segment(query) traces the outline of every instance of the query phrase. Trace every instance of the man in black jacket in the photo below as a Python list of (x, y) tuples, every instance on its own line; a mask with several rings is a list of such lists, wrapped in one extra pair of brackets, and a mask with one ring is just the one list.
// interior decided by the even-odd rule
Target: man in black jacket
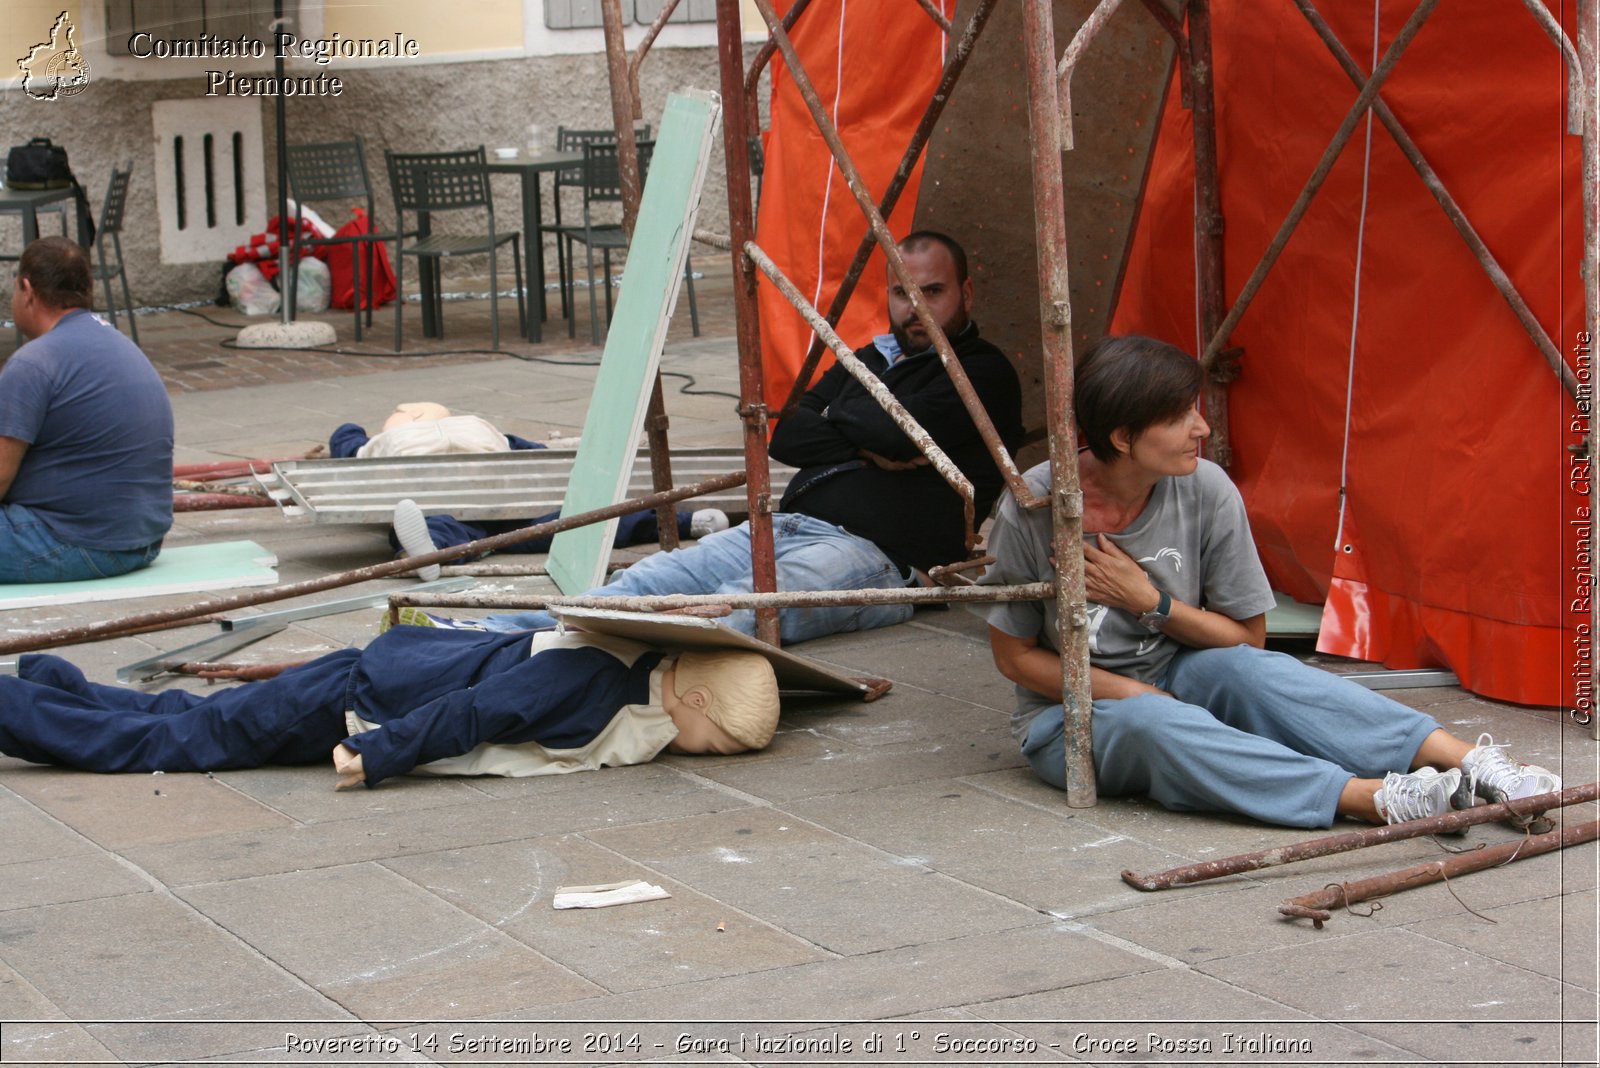
[[(779, 591), (901, 588), (917, 581), (917, 573), (965, 557), (965, 522), (961, 499), (859, 382), (836, 364), (805, 394), (796, 411), (778, 425), (768, 448), (772, 458), (800, 468), (773, 517)], [(977, 517), (988, 514), (1004, 482), (904, 290), (891, 271), (888, 308), (891, 331), (855, 352), (973, 484)], [(974, 293), (962, 248), (945, 234), (920, 230), (899, 243), (906, 265), (1008, 450), (1016, 450), (1021, 438), (1020, 385), (1013, 366), (996, 346), (982, 339), (969, 315)], [(693, 546), (644, 558), (589, 594), (609, 596), (749, 592), (753, 587), (749, 524), (745, 523), (702, 539)], [(786, 608), (779, 613), (782, 641), (792, 643), (828, 634), (887, 626), (910, 618), (910, 604)], [(475, 624), (494, 631), (534, 628), (554, 623), (544, 612), (489, 616)], [(754, 612), (742, 609), (723, 621), (733, 628), (753, 634)], [(432, 619), (413, 612), (411, 623)]]

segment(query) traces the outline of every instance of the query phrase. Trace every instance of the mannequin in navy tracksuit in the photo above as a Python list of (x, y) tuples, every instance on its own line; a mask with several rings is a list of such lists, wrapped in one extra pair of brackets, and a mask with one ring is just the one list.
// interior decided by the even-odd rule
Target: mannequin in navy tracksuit
[(363, 649), (342, 649), (263, 681), (197, 694), (177, 690), (149, 693), (89, 682), (74, 665), (51, 655), (24, 655), (16, 677), (0, 677), (0, 752), (38, 763), (64, 765), (101, 772), (216, 771), (262, 765), (324, 763), (340, 743), (361, 755), (367, 785), (489, 745), (497, 763), (438, 767), (444, 773), (538, 774), (650, 760), (679, 733), (661, 703), (660, 672), (670, 665), (657, 650), (633, 642), (581, 634), (497, 634), (396, 626)]

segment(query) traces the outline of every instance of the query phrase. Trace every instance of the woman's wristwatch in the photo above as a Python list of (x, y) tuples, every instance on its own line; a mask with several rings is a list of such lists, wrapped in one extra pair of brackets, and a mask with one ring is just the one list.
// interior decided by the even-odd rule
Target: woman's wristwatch
[(1152, 632), (1161, 633), (1170, 619), (1172, 599), (1166, 591), (1158, 590), (1159, 597), (1158, 604), (1151, 610), (1140, 615), (1138, 619), (1139, 623)]

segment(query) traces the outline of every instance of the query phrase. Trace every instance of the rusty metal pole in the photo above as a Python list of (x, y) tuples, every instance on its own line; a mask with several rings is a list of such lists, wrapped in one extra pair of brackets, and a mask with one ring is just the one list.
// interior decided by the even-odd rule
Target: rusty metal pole
[(1199, 355), (1202, 366), (1209, 371), (1223, 357), (1221, 350), (1253, 299), (1318, 192), (1363, 115), (1372, 104), (1382, 86), (1437, 4), (1439, 0), (1421, 0), (1370, 76), (1305, 183), (1295, 202), (1243, 287), (1220, 327), (1210, 336)]
[(1055, 596), (1053, 584), (1040, 582), (1010, 586), (908, 587), (757, 593), (669, 594), (635, 596), (483, 594), (472, 593), (438, 594), (396, 592), (389, 596), (390, 605), (509, 609), (568, 607), (646, 612), (703, 609), (798, 608), (855, 605), (982, 603), (1022, 600), (1041, 600)]
[[(1188, 26), (1187, 43), (1191, 79), (1194, 162), (1194, 237), (1198, 258), (1197, 298), (1199, 305), (1202, 344), (1215, 335), (1225, 316), (1224, 263), (1224, 217), (1222, 211), (1217, 147), (1214, 76), (1209, 0), (1188, 0)], [(1237, 375), (1237, 364), (1230, 360), (1219, 360), (1207, 369), (1202, 391), (1202, 406), (1212, 434), (1204, 445), (1205, 455), (1224, 468), (1231, 467), (1232, 453), (1228, 406), (1228, 383)]]
[(1336, 907), (1380, 897), (1533, 856), (1593, 841), (1600, 836), (1600, 820), (1567, 826), (1563, 829), (1429, 862), (1383, 875), (1350, 883), (1336, 884), (1286, 901), (1278, 907), (1278, 912), (1287, 916), (1312, 919), (1314, 928), (1320, 929)]
[(633, 113), (636, 118), (642, 118), (642, 99), (639, 86), (639, 71), (645, 58), (659, 34), (673, 14), (680, 0), (666, 0), (628, 62), (628, 78), (631, 104)]
[(1032, 503), (1033, 497), (965, 373), (939, 323), (933, 317), (919, 288), (908, 276), (906, 264), (847, 149), (836, 126), (823, 105), (815, 87), (768, 0), (751, 0), (769, 28), (794, 82), (849, 189), (868, 222), (896, 277), (905, 285), (908, 300), (927, 331), (943, 366), (986, 448), (1014, 495), (1021, 501)]
[[(947, 58), (943, 74), (878, 205), (879, 214), (886, 218), (892, 213), (970, 57), (973, 46), (998, 0), (979, 0), (965, 31)], [(875, 235), (869, 230), (863, 237), (826, 313), (827, 323), (836, 327), (877, 244)], [(814, 337), (783, 406), (780, 418), (789, 415), (808, 388), (825, 347), (820, 337)]]
[[(623, 228), (626, 238), (630, 241), (637, 219), (642, 187), (634, 122), (641, 117), (637, 91), (637, 72), (630, 64), (624, 37), (620, 0), (602, 0), (602, 15), (614, 126), (617, 135), (619, 180), (622, 194)], [(653, 382), (644, 425), (651, 465), (653, 488), (659, 493), (672, 487), (668, 424), (661, 378), (659, 370)], [(665, 549), (677, 548), (679, 541), (675, 512), (664, 505), (656, 511), (659, 544)], [(589, 297), (591, 303), (598, 298), (591, 290)]]
[(1129, 885), (1142, 891), (1157, 891), (1401, 840), (1463, 831), (1470, 826), (1516, 818), (1530, 818), (1551, 809), (1590, 802), (1600, 798), (1600, 782), (1568, 787), (1564, 790), (1493, 805), (1484, 805), (1436, 816), (1350, 832), (1173, 868), (1145, 876), (1126, 869), (1120, 877)]
[(1053, 14), (1051, 0), (1027, 0), (1024, 16), (1024, 42), (1032, 158), (1043, 361), (1052, 479), (1053, 550), (1056, 562), (1057, 645), (1061, 652), (1061, 680), (1066, 712), (1064, 721), (1067, 798), (1070, 807), (1090, 807), (1096, 803), (1096, 784), (1090, 723), (1091, 695), (1082, 547), (1082, 500), (1076, 456), (1077, 431), (1073, 414), (1073, 362), (1062, 168), (1062, 119), (1057, 89)]
[(553, 534), (666, 503), (673, 504), (745, 482), (743, 471), (717, 476), (692, 485), (621, 502), (601, 508), (415, 556), (297, 582), (96, 623), (0, 640), (0, 655), (122, 636), (143, 628), (155, 628), (160, 624), (284, 599), (374, 579), (403, 575), (430, 564), (439, 564), (504, 548), (542, 534)]
[[(1424, 155), (1380, 95), (1373, 100), (1373, 110), (1484, 270), (1486, 274), (1570, 395), (1577, 397), (1579, 386), (1570, 368), (1566, 366), (1560, 351), (1529, 308), (1526, 302)], [(1310, 0), (1293, 0), (1347, 75), (1358, 88), (1364, 84), (1364, 75), (1354, 59)]]
[[(755, 269), (743, 249), (754, 237), (754, 216), (749, 174), (747, 111), (754, 104), (745, 94), (739, 0), (717, 0), (718, 49), (723, 105), (723, 131), (740, 380), (740, 402), (747, 481), (753, 586), (756, 592), (773, 592), (777, 589), (770, 480), (767, 458), (768, 410), (765, 404)], [(756, 637), (773, 645), (781, 644), (777, 609), (765, 607), (756, 610)]]

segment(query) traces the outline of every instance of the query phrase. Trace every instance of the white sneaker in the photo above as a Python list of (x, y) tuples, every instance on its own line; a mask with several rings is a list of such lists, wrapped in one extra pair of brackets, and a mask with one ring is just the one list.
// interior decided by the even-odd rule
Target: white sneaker
[(701, 509), (693, 512), (691, 516), (690, 531), (690, 536), (695, 539), (703, 538), (711, 534), (727, 529), (730, 525), (729, 517), (719, 509)]
[(1379, 813), (1388, 825), (1445, 814), (1451, 811), (1451, 797), (1461, 782), (1462, 774), (1459, 769), (1451, 769), (1442, 773), (1430, 767), (1424, 767), (1408, 774), (1389, 772), (1373, 799)]
[[(437, 551), (431, 539), (422, 510), (412, 499), (405, 499), (398, 502), (394, 509), (393, 529), (404, 556), (413, 557)], [(417, 577), (423, 581), (433, 581), (438, 579), (441, 573), (439, 565), (435, 564), (417, 569)]]
[(1506, 744), (1496, 744), (1490, 734), (1479, 735), (1476, 746), (1464, 757), (1461, 766), (1464, 780), (1457, 792), (1456, 805), (1464, 809), (1480, 802), (1493, 804), (1561, 790), (1562, 780), (1544, 767), (1515, 762), (1505, 754)]

